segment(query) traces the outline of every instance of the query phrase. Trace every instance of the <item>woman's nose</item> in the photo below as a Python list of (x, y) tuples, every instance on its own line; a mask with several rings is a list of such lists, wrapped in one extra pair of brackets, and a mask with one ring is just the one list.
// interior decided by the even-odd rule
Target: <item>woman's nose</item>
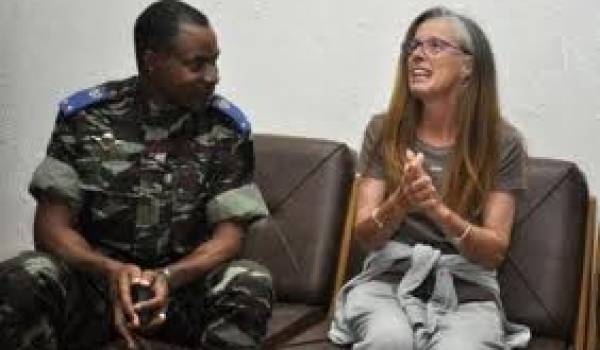
[(423, 45), (421, 45), (417, 47), (409, 54), (409, 60), (418, 62), (423, 60), (425, 55), (423, 47)]

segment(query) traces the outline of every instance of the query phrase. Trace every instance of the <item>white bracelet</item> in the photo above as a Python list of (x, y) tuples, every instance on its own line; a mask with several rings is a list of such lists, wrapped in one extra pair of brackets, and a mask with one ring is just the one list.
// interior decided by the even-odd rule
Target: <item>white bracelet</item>
[(458, 245), (462, 243), (472, 231), (473, 225), (469, 223), (466, 227), (465, 229), (460, 236), (454, 237), (452, 240), (455, 245)]
[(379, 207), (375, 207), (371, 213), (371, 218), (376, 225), (379, 229), (383, 229), (384, 227), (384, 223), (376, 217), (379, 212)]

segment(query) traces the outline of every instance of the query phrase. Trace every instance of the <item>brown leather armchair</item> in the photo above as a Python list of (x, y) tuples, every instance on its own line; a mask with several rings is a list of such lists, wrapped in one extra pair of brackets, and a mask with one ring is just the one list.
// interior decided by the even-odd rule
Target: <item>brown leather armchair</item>
[[(340, 244), (342, 237), (349, 237), (349, 227), (346, 221), (355, 171), (355, 154), (344, 143), (314, 139), (269, 135), (255, 135), (254, 141), (256, 162), (255, 179), (263, 194), (271, 215), (267, 218), (254, 223), (245, 238), (243, 256), (264, 264), (272, 271), (277, 302), (269, 326), (265, 348), (280, 348), (288, 340), (325, 318), (332, 298)], [(158, 350), (185, 350), (178, 347), (140, 338), (138, 345), (139, 349)], [(121, 340), (102, 349), (109, 350), (124, 348)]]
[[(531, 158), (528, 165), (528, 188), (518, 199), (518, 206), (509, 254), (499, 273), (503, 302), (509, 319), (529, 325), (532, 329), (533, 337), (528, 349), (551, 350), (557, 349), (595, 350), (597, 331), (596, 319), (598, 304), (598, 272), (599, 258), (595, 200), (589, 196), (585, 178), (576, 165), (570, 162), (550, 159)], [(336, 349), (325, 339), (330, 320), (325, 319), (288, 341), (282, 349)], [(355, 273), (363, 254), (353, 245), (348, 249), (350, 239), (346, 237), (341, 250), (341, 261), (348, 261), (350, 274)], [(346, 264), (341, 264), (339, 273), (345, 273)]]

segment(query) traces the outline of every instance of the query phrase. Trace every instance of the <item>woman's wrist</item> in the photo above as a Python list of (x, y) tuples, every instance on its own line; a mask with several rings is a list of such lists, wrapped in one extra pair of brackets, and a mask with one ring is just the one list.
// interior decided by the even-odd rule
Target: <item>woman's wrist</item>
[(374, 208), (370, 213), (370, 217), (376, 227), (380, 230), (386, 229), (403, 219), (407, 209), (408, 204), (404, 195), (396, 193), (390, 197), (378, 207)]
[(474, 227), (471, 223), (463, 219), (444, 204), (440, 203), (432, 212), (432, 219), (440, 225), (445, 233), (453, 243), (460, 244), (471, 234)]
[(463, 241), (471, 234), (473, 227), (473, 225), (469, 223), (468, 222), (465, 228), (458, 236), (450, 238), (452, 242), (455, 246), (460, 247)]
[(375, 207), (371, 212), (370, 217), (371, 219), (375, 224), (379, 230), (381, 230), (385, 227), (385, 223), (378, 217), (380, 209), (380, 207)]
[(448, 207), (441, 201), (437, 201), (439, 202), (433, 207), (431, 211), (428, 211), (430, 218), (442, 226), (446, 226), (450, 225), (451, 218), (452, 214), (452, 210)]

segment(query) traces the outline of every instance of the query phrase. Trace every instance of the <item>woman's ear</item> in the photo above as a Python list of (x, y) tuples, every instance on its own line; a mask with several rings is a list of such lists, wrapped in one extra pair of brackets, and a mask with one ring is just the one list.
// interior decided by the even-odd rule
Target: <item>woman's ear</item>
[(464, 57), (462, 66), (461, 71), (461, 77), (464, 82), (468, 81), (472, 75), (474, 63), (473, 57), (469, 55)]

